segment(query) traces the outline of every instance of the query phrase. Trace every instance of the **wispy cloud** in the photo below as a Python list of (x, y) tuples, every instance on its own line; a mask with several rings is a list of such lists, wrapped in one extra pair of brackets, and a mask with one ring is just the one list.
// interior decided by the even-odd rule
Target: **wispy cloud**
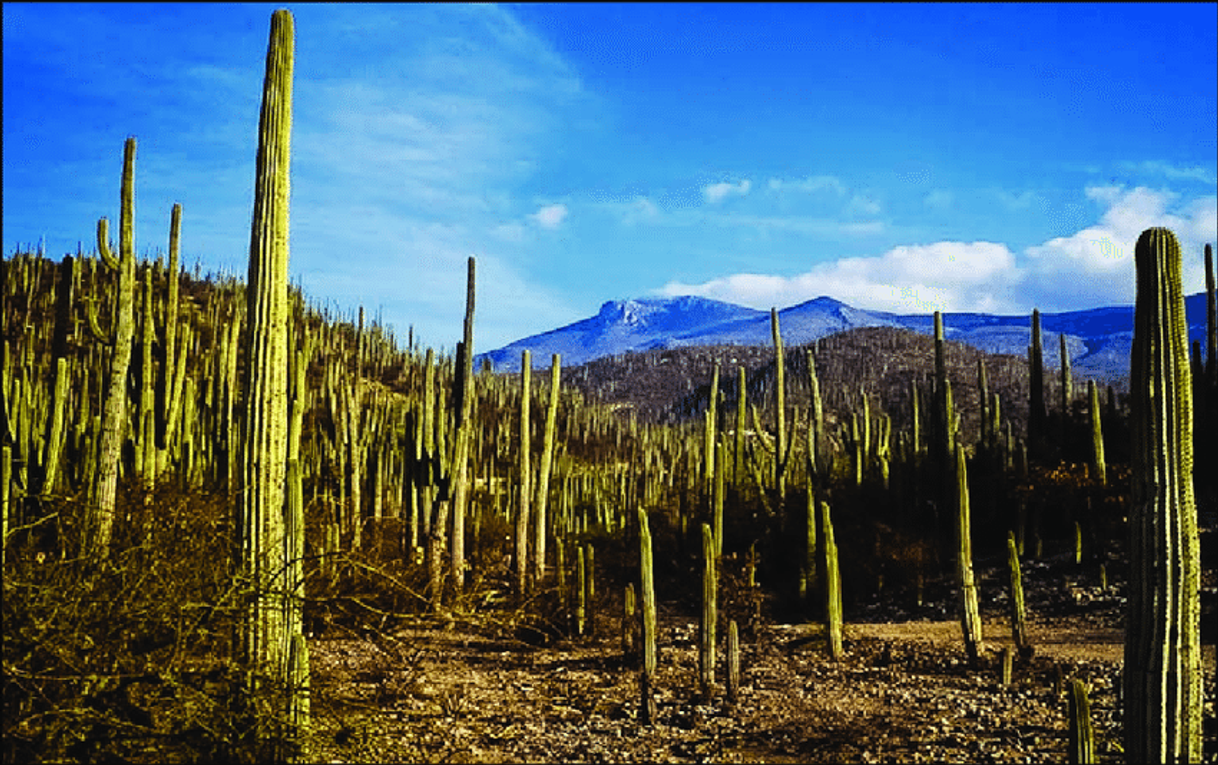
[(771, 178), (768, 182), (768, 188), (773, 191), (782, 192), (788, 191), (795, 192), (809, 192), (828, 191), (838, 196), (845, 196), (848, 192), (846, 187), (838, 177), (827, 175), (817, 175), (798, 179), (791, 179)]
[(954, 195), (949, 190), (937, 189), (927, 194), (923, 201), (924, 206), (936, 210), (946, 210), (951, 208), (954, 200)]
[(751, 182), (747, 178), (734, 184), (729, 182), (722, 182), (708, 185), (703, 188), (703, 194), (705, 199), (708, 203), (715, 204), (720, 202), (728, 196), (734, 194), (742, 196), (747, 195), (751, 187)]
[(1125, 172), (1133, 172), (1161, 176), (1169, 180), (1177, 180), (1194, 181), (1211, 185), (1218, 183), (1214, 168), (1208, 168), (1200, 166), (1178, 166), (1161, 160), (1145, 160), (1140, 162), (1124, 161), (1117, 164)]
[(568, 215), (568, 209), (565, 204), (560, 203), (543, 206), (537, 212), (530, 215), (530, 219), (534, 220), (541, 227), (547, 229), (557, 229)]

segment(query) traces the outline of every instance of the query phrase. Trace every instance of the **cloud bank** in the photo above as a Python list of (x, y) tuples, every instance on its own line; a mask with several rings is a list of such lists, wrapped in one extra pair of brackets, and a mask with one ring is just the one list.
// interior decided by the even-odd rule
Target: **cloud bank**
[[(1142, 187), (1129, 189), (1096, 186), (1085, 189), (1087, 197), (1107, 208), (1096, 225), (1014, 252), (1004, 243), (944, 241), (928, 244), (900, 245), (875, 256), (838, 258), (793, 276), (739, 273), (694, 284), (671, 281), (655, 292), (665, 296), (696, 295), (763, 309), (793, 305), (826, 294), (861, 308), (906, 313), (973, 311), (1015, 315), (1036, 308), (1050, 312), (1132, 303), (1135, 298), (1134, 244), (1143, 230), (1156, 225), (1171, 228), (1180, 239), (1184, 254), (1184, 285), (1189, 294), (1204, 288), (1202, 245), (1218, 238), (1218, 197), (1204, 197), (1179, 206), (1176, 193)], [(949, 194), (928, 200), (928, 204), (950, 205)], [(819, 182), (808, 186), (833, 189), (833, 183)]]

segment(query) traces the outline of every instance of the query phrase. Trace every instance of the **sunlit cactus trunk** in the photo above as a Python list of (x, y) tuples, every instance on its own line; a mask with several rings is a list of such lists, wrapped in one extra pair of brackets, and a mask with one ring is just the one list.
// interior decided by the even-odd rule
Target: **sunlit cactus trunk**
[(842, 602), (840, 572), (838, 561), (838, 552), (831, 518), (830, 505), (826, 502), (821, 502), (822, 542), (825, 569), (824, 574), (825, 587), (824, 592), (826, 620), (827, 643), (830, 656), (835, 662), (844, 656)]
[(1075, 678), (1069, 682), (1068, 719), (1069, 738), (1068, 761), (1071, 765), (1089, 765), (1095, 762), (1095, 746), (1093, 726), (1091, 721), (1090, 704), (1086, 687), (1082, 680)]
[(1039, 310), (1033, 309), (1031, 324), (1032, 342), (1029, 348), (1030, 388), (1030, 407), (1027, 426), (1027, 441), (1032, 459), (1039, 459), (1042, 455), (1041, 450), (1043, 445), (1046, 414), (1044, 392), (1044, 375), (1043, 352), (1041, 326)]
[(1107, 475), (1102, 427), (1102, 421), (1099, 403), (1098, 391), (1094, 380), (1088, 380), (1089, 415), (1091, 428), (1092, 460), (1091, 459), (1092, 477), (1102, 486), (1107, 486)]
[(656, 672), (657, 662), (656, 648), (657, 628), (657, 618), (654, 581), (652, 538), (650, 533), (647, 512), (642, 508), (638, 508), (640, 548), (640, 570), (642, 625), (641, 705), (640, 722), (646, 725), (651, 724), (654, 718), (653, 680)]
[(1192, 388), (1181, 274), (1181, 251), (1175, 235), (1164, 227), (1144, 230), (1136, 245), (1137, 294), (1131, 364), (1131, 510), (1129, 520), (1130, 574), (1124, 671), (1125, 697), (1125, 752), (1128, 762), (1199, 762), (1201, 758), (1202, 673), (1200, 649), (1200, 557), (1196, 507), (1193, 490)]
[(774, 483), (777, 494), (775, 509), (779, 517), (783, 517), (783, 509), (785, 493), (785, 471), (787, 454), (786, 443), (786, 424), (785, 409), (786, 405), (785, 390), (785, 354), (779, 324), (778, 314), (776, 308), (771, 308), (771, 321), (772, 337), (775, 350), (776, 379), (775, 384), (776, 434), (774, 457)]
[(963, 448), (958, 442), (955, 446), (957, 518), (956, 528), (957, 548), (957, 583), (960, 588), (961, 604), (961, 622), (966, 652), (971, 662), (976, 662), (984, 650), (983, 635), (976, 581), (972, 563), (969, 496), (966, 463)]
[(552, 354), (549, 399), (545, 427), (543, 448), (538, 476), (538, 484), (536, 501), (533, 573), (535, 581), (542, 582), (544, 578), (547, 547), (547, 515), (549, 488), (554, 455), (559, 395), (560, 391), (561, 359), (560, 354)]
[(517, 592), (523, 595), (526, 591), (528, 580), (528, 566), (527, 562), (530, 510), (531, 486), (530, 452), (531, 440), (530, 414), (531, 354), (527, 349), (522, 351), (522, 378), (520, 416), (519, 496), (515, 527), (515, 568)]
[(458, 360), (460, 367), (455, 372), (455, 431), (453, 465), (452, 536), (450, 542), (450, 553), (454, 584), (457, 593), (463, 592), (465, 584), (465, 519), (469, 502), (469, 456), (473, 425), (474, 382), (473, 377), (473, 332), (475, 301), (475, 257), (469, 256), (468, 261), (467, 292), (462, 347)]
[[(260, 119), (247, 288), (244, 403), (238, 529), (242, 575), (253, 589), (246, 616), (242, 660), (256, 690), (260, 678), (270, 678), (285, 689), (300, 685), (302, 653), (290, 651), (294, 619), (290, 616), (298, 601), (285, 587), (288, 552), (303, 550), (302, 540), (287, 538), (289, 508), (285, 496), (289, 410), (288, 367), (288, 326), (290, 316), (288, 294), (290, 162), (294, 52), (294, 21), (290, 12), (280, 9), (272, 14)], [(291, 692), (285, 700), (303, 729), (309, 723), (299, 720), (302, 708)], [(291, 524), (294, 535), (303, 535), (302, 518), (296, 516)]]
[(86, 522), (85, 543), (89, 555), (99, 558), (106, 557), (112, 533), (121, 451), (127, 424), (127, 378), (131, 357), (134, 334), (135, 257), (134, 250), (134, 168), (137, 139), (129, 136), (125, 145), (121, 191), (119, 257), (117, 261), (110, 252), (106, 238), (107, 228), (103, 219), (98, 228), (99, 251), (107, 262), (114, 262), (118, 270), (118, 292), (113, 324), (114, 340), (102, 416), (95, 501), (90, 508), (90, 516)]
[(699, 634), (699, 672), (702, 697), (707, 702), (713, 697), (715, 678), (717, 606), (717, 573), (715, 549), (716, 543), (710, 524), (702, 523), (702, 555), (703, 559), (702, 596), (702, 604)]

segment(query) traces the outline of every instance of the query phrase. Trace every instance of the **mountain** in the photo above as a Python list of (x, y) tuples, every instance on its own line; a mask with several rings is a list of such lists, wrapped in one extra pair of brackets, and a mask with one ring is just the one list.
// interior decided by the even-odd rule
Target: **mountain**
[[(496, 371), (519, 372), (522, 349), (530, 350), (534, 368), (548, 368), (550, 355), (559, 352), (564, 366), (574, 366), (604, 357), (659, 348), (711, 345), (772, 345), (769, 312), (699, 297), (685, 296), (672, 298), (647, 298), (603, 303), (597, 315), (545, 333), (526, 338), (478, 356), (477, 364), (488, 358)], [(1058, 368), (1060, 335), (1064, 335), (1073, 370), (1081, 376), (1113, 381), (1127, 376), (1134, 321), (1134, 306), (1117, 306), (1067, 312), (1041, 313), (1042, 337), (1046, 367)], [(897, 314), (855, 308), (825, 295), (778, 311), (784, 345), (802, 345), (832, 334), (862, 327), (898, 327), (929, 335), (933, 333), (933, 314)], [(1030, 315), (1005, 316), (979, 313), (943, 313), (945, 338), (968, 344), (986, 352), (1024, 356), (1031, 341)], [(1205, 341), (1205, 293), (1198, 293), (1185, 299), (1190, 341)]]

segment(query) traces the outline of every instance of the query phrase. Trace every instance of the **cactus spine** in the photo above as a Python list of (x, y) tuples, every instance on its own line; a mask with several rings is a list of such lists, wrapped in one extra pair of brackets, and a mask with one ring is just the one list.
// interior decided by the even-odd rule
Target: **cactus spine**
[(1201, 718), (1202, 710), (1200, 641), (1200, 557), (1196, 506), (1193, 491), (1192, 389), (1181, 275), (1181, 251), (1175, 235), (1166, 228), (1150, 228), (1141, 234), (1135, 248), (1137, 291), (1131, 373), (1132, 499), (1129, 523), (1130, 576), (1124, 671), (1125, 695), (1125, 753), (1129, 761), (1162, 762), (1201, 760)]
[(106, 262), (116, 266), (119, 274), (116, 310), (113, 322), (114, 342), (102, 415), (95, 501), (90, 509), (90, 517), (86, 523), (85, 543), (90, 556), (106, 557), (112, 532), (121, 451), (127, 419), (127, 376), (131, 357), (134, 334), (135, 257), (134, 250), (134, 168), (137, 139), (130, 137), (126, 140), (121, 188), (120, 227), (120, 258), (115, 260), (105, 240), (106, 227), (105, 220), (99, 221), (99, 250)]

